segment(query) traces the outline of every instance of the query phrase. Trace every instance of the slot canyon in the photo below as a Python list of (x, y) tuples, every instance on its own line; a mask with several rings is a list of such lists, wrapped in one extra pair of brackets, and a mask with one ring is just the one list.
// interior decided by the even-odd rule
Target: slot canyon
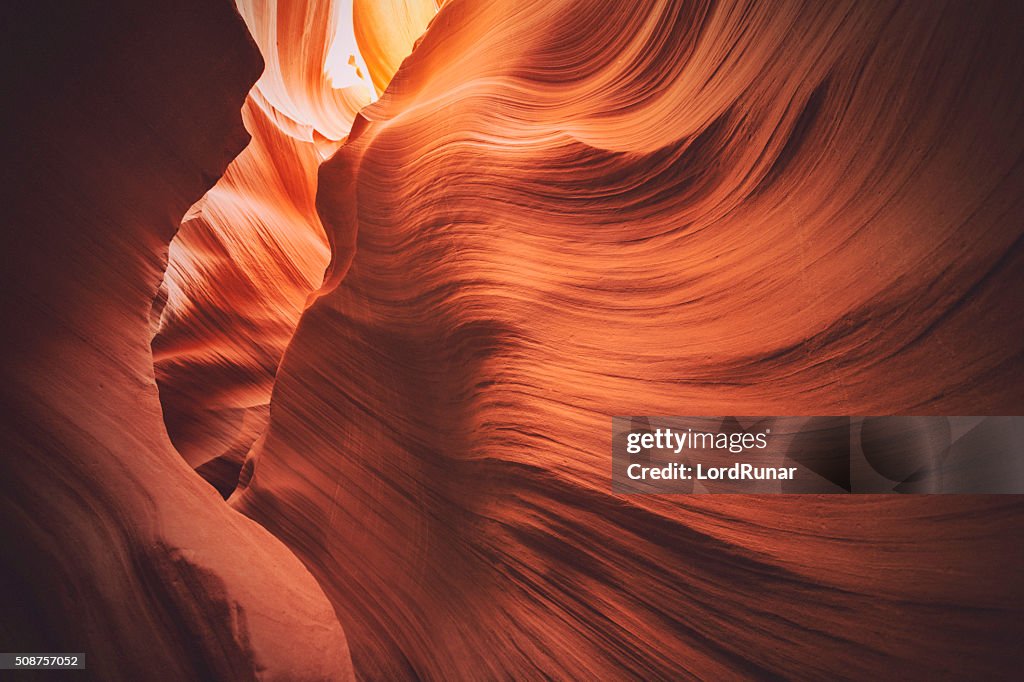
[(89, 680), (1018, 679), (1024, 664), (1024, 500), (1018, 495), (621, 495), (610, 481), (613, 415), (1024, 415), (1024, 5), (1018, 2), (666, 0), (106, 0), (94, 3), (16, 3), (4, 28), (7, 74), (3, 315), (2, 411), (3, 651), (85, 651)]

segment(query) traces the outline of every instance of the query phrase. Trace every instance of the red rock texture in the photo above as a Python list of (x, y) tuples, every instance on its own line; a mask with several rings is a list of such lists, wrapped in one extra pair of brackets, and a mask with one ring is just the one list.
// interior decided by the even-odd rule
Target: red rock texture
[(1019, 414), (1024, 408), (1021, 317), (1024, 113), (1020, 7), (1014, 4), (776, 3), (501, 1), (456, 0), (446, 5), (378, 103), (362, 111), (347, 142), (321, 170), (317, 208), (334, 246), (332, 266), (315, 303), (305, 312), (277, 375), (268, 431), (254, 449), (233, 503), (287, 542), (319, 579), (347, 629), (357, 672), (369, 679), (483, 679), (511, 677), (571, 679), (1017, 677), (1020, 669), (1024, 508), (1019, 498), (617, 498), (609, 487), (610, 420), (616, 414)]

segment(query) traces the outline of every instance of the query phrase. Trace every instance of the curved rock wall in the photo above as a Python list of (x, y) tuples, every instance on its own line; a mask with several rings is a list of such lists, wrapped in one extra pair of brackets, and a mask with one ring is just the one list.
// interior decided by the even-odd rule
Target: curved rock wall
[(268, 432), (254, 449), (233, 503), (291, 545), (317, 576), (346, 626), (357, 671), (369, 678), (481, 679), (506, 675), (571, 679), (874, 676), (1012, 676), (1019, 668), (1023, 507), (1018, 498), (620, 498), (609, 493), (610, 414), (1013, 414), (1024, 409), (1021, 317), (1024, 108), (1021, 91), (1020, 8), (1010, 3), (835, 3), (498, 1), (454, 0), (442, 9), (381, 100), (361, 113), (346, 144), (320, 172), (318, 207), (335, 252), (325, 285), (303, 316), (277, 375)]
[(0, 396), (2, 542), (0, 648), (7, 652), (86, 652), (87, 675), (95, 679), (349, 679), (353, 672), (344, 633), (322, 590), (294, 555), (260, 526), (227, 507), (215, 491), (194, 474), (171, 445), (163, 425), (150, 348), (150, 315), (171, 240), (185, 212), (214, 182), (249, 140), (237, 112), (261, 68), (261, 59), (236, 12), (226, 2), (34, 3), (4, 25), (4, 49), (11, 49), (5, 187), (11, 192), (1, 246), (5, 261), (0, 298), (5, 323)]

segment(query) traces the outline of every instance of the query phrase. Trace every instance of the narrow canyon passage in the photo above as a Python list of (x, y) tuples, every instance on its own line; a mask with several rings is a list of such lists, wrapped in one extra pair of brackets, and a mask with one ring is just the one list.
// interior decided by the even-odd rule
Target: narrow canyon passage
[(266, 68), (247, 98), (241, 115), (252, 140), (211, 190), (191, 208), (170, 246), (168, 268), (154, 307), (154, 362), (164, 416), (172, 442), (189, 464), (226, 497), (234, 490), (245, 454), (266, 425), (273, 378), (309, 295), (320, 285), (331, 251), (315, 207), (318, 167), (344, 142), (357, 112), (377, 98), (436, 12), (435, 0), (403, 0), (393, 3), (338, 1), (263, 2), (239, 0), (238, 9), (264, 58)]

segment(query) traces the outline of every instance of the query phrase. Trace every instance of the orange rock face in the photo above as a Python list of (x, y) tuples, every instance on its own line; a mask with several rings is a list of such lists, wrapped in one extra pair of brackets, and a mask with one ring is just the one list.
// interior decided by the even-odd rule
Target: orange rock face
[(380, 101), (362, 112), (347, 142), (320, 172), (318, 207), (335, 252), (325, 285), (304, 315), (277, 376), (268, 431), (252, 453), (233, 503), (287, 542), (319, 579), (346, 626), (357, 671), (369, 678), (480, 679), (508, 674), (572, 679), (874, 676), (1005, 676), (1022, 662), (1009, 640), (1019, 630), (1024, 507), (1017, 498), (664, 498), (612, 496), (609, 483), (610, 419), (614, 414), (1014, 414), (1024, 409), (1021, 318), (1022, 98), (1014, 84), (1024, 77), (1016, 7), (914, 7), (896, 4), (473, 2), (446, 4)]

